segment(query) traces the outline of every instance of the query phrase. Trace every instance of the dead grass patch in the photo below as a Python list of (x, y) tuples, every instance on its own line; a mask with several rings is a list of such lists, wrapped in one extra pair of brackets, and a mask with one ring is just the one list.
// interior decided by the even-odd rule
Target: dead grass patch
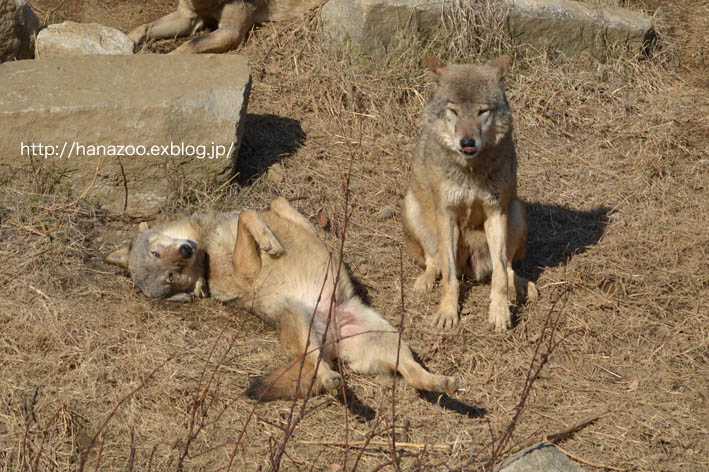
[[(704, 471), (709, 448), (707, 440), (709, 375), (708, 360), (709, 237), (704, 224), (709, 220), (706, 89), (678, 63), (686, 52), (675, 31), (677, 13), (657, 17), (665, 43), (655, 57), (640, 61), (630, 58), (567, 58), (545, 51), (523, 55), (488, 37), (430, 38), (425, 44), (414, 41), (376, 59), (326, 47), (319, 39), (317, 14), (306, 22), (265, 25), (255, 30), (239, 53), (249, 56), (254, 80), (244, 145), (239, 158), (248, 184), (224, 189), (189, 189), (165, 210), (165, 218), (186, 210), (264, 206), (275, 194), (297, 199), (294, 205), (313, 219), (322, 210), (333, 223), (321, 237), (336, 249), (342, 227), (344, 179), (352, 163), (351, 211), (344, 256), (368, 300), (393, 324), (399, 319), (402, 277), (406, 311), (404, 335), (429, 370), (461, 376), (462, 389), (454, 399), (440, 400), (397, 386), (396, 441), (427, 446), (397, 448), (402, 470), (476, 470), (474, 454), (486, 455), (491, 432), (503, 432), (512, 417), (547, 312), (563, 290), (568, 297), (558, 330), (567, 337), (538, 378), (511, 440), (516, 442), (562, 429), (598, 412), (609, 413), (564, 440), (563, 448), (590, 462), (630, 470)], [(100, 259), (135, 230), (135, 222), (108, 218), (88, 200), (54, 212), (71, 201), (59, 177), (37, 169), (0, 189), (1, 285), (0, 316), (0, 462), (3, 470), (76, 470), (82, 449), (97, 436), (86, 466), (93, 469), (100, 453), (100, 470), (176, 470), (185, 450), (196, 394), (203, 392), (208, 420), (182, 461), (187, 470), (223, 469), (254, 403), (241, 394), (250, 380), (282, 357), (274, 332), (245, 313), (208, 301), (182, 306), (145, 299)], [(485, 324), (488, 284), (467, 284), (462, 321), (457, 329), (441, 335), (428, 328), (439, 294), (419, 298), (410, 291), (419, 270), (405, 254), (402, 275), (399, 270), (401, 242), (397, 208), (407, 185), (409, 158), (421, 127), (421, 109), (431, 84), (420, 59), (425, 51), (446, 59), (475, 61), (506, 51), (515, 56), (507, 84), (516, 122), (521, 197), (529, 203), (530, 227), (528, 255), (519, 269), (534, 279), (543, 295), (538, 303), (517, 308), (517, 327), (499, 336)], [(282, 470), (336, 470), (346, 462), (349, 470), (374, 470), (391, 460), (390, 437), (391, 381), (345, 373), (354, 399), (349, 410), (327, 397), (318, 397), (288, 443)], [(259, 405), (231, 470), (265, 470), (283, 432), (289, 402)], [(136, 13), (144, 1), (105, 2), (123, 30), (154, 17), (151, 12)], [(72, 9), (87, 2), (66, 2), (54, 15), (85, 20), (89, 14)], [(369, 439), (368, 447), (347, 449), (325, 441), (343, 441), (346, 414), (351, 444)], [(684, 18), (700, 18), (701, 2), (686, 2)], [(670, 10), (671, 2), (644, 2), (641, 6)], [(98, 429), (123, 399), (103, 431)], [(169, 50), (171, 41), (149, 46)], [(37, 235), (57, 225), (51, 237)], [(162, 14), (173, 6), (158, 2)]]

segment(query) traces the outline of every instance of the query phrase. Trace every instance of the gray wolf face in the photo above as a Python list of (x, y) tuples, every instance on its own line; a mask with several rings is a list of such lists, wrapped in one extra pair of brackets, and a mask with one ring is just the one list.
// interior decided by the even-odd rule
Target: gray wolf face
[(128, 269), (135, 284), (147, 297), (168, 299), (174, 295), (193, 292), (204, 271), (204, 255), (196, 241), (179, 237), (153, 230), (148, 230), (142, 232), (131, 241), (130, 245), (113, 252), (106, 257), (106, 262), (123, 267)]
[(437, 84), (426, 107), (426, 119), (435, 131), (439, 141), (466, 161), (472, 160), (481, 152), (496, 145), (511, 129), (511, 113), (504, 92), (502, 77), (510, 59), (504, 57), (482, 65), (450, 65), (443, 67), (433, 56), (426, 56), (427, 65), (434, 74)]

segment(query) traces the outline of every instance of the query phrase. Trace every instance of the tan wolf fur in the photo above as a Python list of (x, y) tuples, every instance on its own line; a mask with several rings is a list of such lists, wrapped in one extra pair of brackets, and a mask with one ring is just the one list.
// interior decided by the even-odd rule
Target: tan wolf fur
[(425, 60), (437, 83), (425, 108), (425, 125), (413, 156), (410, 186), (403, 202), (402, 215), (404, 231), (410, 250), (420, 263), (425, 264), (425, 272), (416, 280), (414, 288), (419, 292), (431, 290), (437, 275), (442, 274), (442, 297), (434, 322), (438, 328), (449, 328), (458, 324), (459, 276), (464, 270), (479, 280), (491, 273), (489, 320), (498, 332), (512, 327), (508, 298), (508, 286), (514, 287), (518, 297), (537, 298), (536, 285), (515, 274), (511, 262), (524, 256), (527, 229), (524, 205), (517, 198), (516, 168), (517, 162), (512, 136), (512, 115), (504, 92), (503, 77), (510, 60), (504, 56), (482, 65), (444, 65), (428, 54)]
[[(281, 342), (292, 361), (254, 384), (248, 393), (257, 398), (269, 399), (301, 397), (316, 372), (315, 391), (338, 389), (341, 376), (333, 370), (333, 361), (339, 357), (358, 373), (385, 373), (395, 370), (399, 333), (376, 312), (360, 300), (346, 271), (318, 238), (313, 226), (283, 198), (275, 198), (266, 212), (249, 211), (196, 215), (144, 230), (126, 246), (109, 254), (105, 261), (128, 269), (134, 282), (146, 296), (185, 302), (208, 294), (225, 303), (237, 303), (279, 329)], [(408, 346), (401, 341), (398, 369), (408, 384), (417, 389), (451, 393), (457, 390), (457, 378), (430, 374), (415, 360)], [(323, 352), (322, 361), (316, 371), (319, 346)], [(300, 365), (307, 347), (302, 373)]]
[(327, 0), (179, 0), (177, 10), (152, 22), (140, 26), (131, 31), (128, 35), (137, 45), (151, 39), (168, 39), (193, 35), (205, 27), (217, 27), (213, 31), (184, 43), (172, 52), (176, 54), (193, 53), (219, 53), (228, 51), (237, 47), (244, 41), (246, 35), (255, 23), (293, 19), (305, 16), (307, 12), (323, 4)]

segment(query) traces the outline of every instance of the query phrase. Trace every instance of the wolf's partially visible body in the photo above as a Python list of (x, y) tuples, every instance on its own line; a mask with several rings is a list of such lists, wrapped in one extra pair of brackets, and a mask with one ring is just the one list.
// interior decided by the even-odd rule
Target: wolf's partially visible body
[(416, 291), (431, 290), (437, 275), (442, 274), (442, 297), (434, 323), (438, 328), (448, 328), (458, 324), (459, 275), (467, 270), (478, 280), (492, 273), (489, 313), (489, 320), (498, 332), (512, 327), (508, 298), (508, 286), (514, 287), (518, 296), (537, 297), (536, 285), (516, 275), (511, 262), (524, 256), (527, 228), (524, 206), (517, 197), (516, 156), (512, 138), (512, 117), (501, 80), (510, 60), (504, 56), (484, 65), (441, 65), (434, 57), (426, 56), (427, 65), (436, 78), (437, 83), (425, 110), (425, 125), (413, 157), (410, 186), (403, 202), (402, 216), (404, 231), (411, 252), (425, 267), (425, 272), (415, 282)]
[[(250, 394), (264, 399), (291, 398), (304, 393), (316, 367), (319, 347), (323, 349), (323, 358), (317, 370), (315, 390), (336, 389), (340, 384), (340, 375), (331, 368), (337, 356), (359, 373), (383, 373), (393, 371), (396, 366), (399, 336), (395, 329), (355, 295), (352, 283), (346, 271), (318, 238), (312, 225), (284, 199), (278, 198), (271, 202), (269, 211), (261, 212), (250, 211), (197, 215), (145, 230), (135, 237), (129, 246), (116, 250), (106, 257), (107, 262), (128, 268), (135, 283), (146, 296), (181, 301), (207, 295), (207, 283), (210, 295), (223, 302), (239, 304), (279, 329), (281, 341), (292, 361), (252, 386)], [(433, 375), (415, 361), (408, 346), (401, 341), (398, 370), (412, 387), (422, 390), (453, 393), (457, 388), (457, 380), (453, 377)], [(307, 345), (308, 353), (301, 373), (299, 360), (305, 355)]]
[(179, 0), (177, 10), (152, 22), (140, 26), (131, 31), (128, 35), (137, 45), (151, 39), (169, 39), (193, 35), (206, 27), (216, 27), (215, 30), (186, 42), (172, 52), (176, 54), (191, 53), (219, 53), (228, 51), (240, 45), (253, 25), (259, 23), (304, 17), (307, 12), (323, 4), (327, 0)]

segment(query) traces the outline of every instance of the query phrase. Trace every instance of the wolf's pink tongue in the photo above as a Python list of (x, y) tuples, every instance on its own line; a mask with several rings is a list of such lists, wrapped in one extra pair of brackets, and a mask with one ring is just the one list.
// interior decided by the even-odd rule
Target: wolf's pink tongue
[(462, 148), (462, 151), (467, 154), (472, 154), (476, 152), (476, 148), (474, 147), (466, 147)]

